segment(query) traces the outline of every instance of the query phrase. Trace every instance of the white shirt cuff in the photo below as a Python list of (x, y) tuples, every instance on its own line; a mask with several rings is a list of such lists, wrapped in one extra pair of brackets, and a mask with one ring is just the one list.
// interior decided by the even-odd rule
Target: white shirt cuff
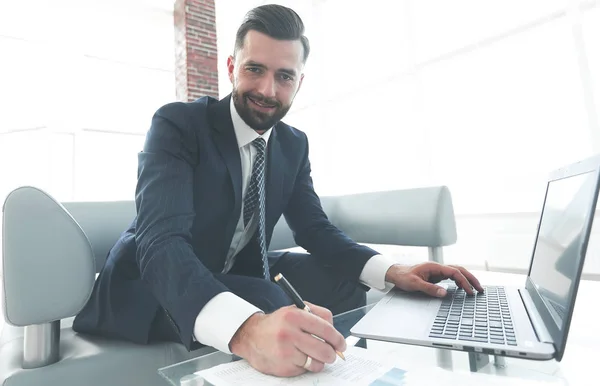
[(385, 275), (390, 267), (395, 264), (400, 264), (392, 258), (382, 255), (375, 255), (367, 261), (363, 269), (359, 278), (361, 283), (372, 288), (385, 292), (387, 292), (394, 287), (394, 283), (389, 283), (385, 281)]
[(230, 292), (222, 292), (211, 299), (202, 309), (196, 319), (193, 331), (195, 339), (202, 344), (213, 347), (218, 350), (227, 354), (231, 354), (229, 344), (234, 335), (242, 324), (252, 315), (258, 312), (263, 312), (258, 308), (246, 301)]

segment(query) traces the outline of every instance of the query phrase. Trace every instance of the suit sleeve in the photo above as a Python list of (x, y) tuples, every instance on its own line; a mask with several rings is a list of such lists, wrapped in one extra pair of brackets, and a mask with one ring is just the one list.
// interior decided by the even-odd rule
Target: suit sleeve
[(184, 345), (190, 350), (195, 320), (202, 308), (216, 295), (229, 290), (223, 284), (214, 278), (212, 274), (201, 262), (191, 246), (191, 228), (196, 215), (193, 202), (193, 170), (198, 158), (196, 136), (190, 125), (188, 107), (182, 103), (165, 104), (153, 117), (143, 150), (139, 155), (138, 168), (138, 180), (135, 197), (137, 210), (136, 237), (137, 249), (136, 259), (142, 279), (166, 312), (179, 334)]
[(313, 255), (327, 259), (337, 272), (354, 281), (358, 281), (364, 266), (369, 259), (379, 253), (372, 249), (358, 244), (352, 240), (330, 222), (323, 210), (319, 198), (314, 190), (308, 153), (308, 141), (304, 135), (305, 149), (299, 171), (296, 178), (292, 195), (284, 213), (285, 218), (293, 233), (296, 243)]

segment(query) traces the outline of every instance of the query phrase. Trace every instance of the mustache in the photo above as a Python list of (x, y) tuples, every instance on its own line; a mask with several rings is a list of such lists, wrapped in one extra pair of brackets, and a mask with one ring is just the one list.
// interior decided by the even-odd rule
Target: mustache
[(266, 98), (262, 96), (254, 94), (247, 93), (243, 95), (245, 98), (249, 97), (255, 101), (265, 104), (272, 105), (276, 107), (280, 107), (282, 105), (276, 99)]

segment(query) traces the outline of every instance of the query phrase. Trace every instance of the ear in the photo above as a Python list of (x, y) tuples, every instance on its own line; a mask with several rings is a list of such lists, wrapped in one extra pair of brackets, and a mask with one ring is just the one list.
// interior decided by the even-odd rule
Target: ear
[(235, 58), (231, 55), (230, 55), (227, 60), (227, 64), (228, 76), (232, 84), (234, 83), (234, 76), (235, 62)]
[(296, 95), (298, 93), (302, 85), (304, 77), (304, 73), (303, 72), (300, 76), (300, 78), (298, 88), (296, 91)]

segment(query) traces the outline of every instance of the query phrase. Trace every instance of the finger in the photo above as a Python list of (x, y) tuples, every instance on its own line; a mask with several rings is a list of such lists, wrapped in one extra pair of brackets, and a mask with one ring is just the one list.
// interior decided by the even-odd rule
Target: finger
[(312, 372), (319, 372), (323, 370), (325, 366), (324, 363), (317, 360), (309, 356), (305, 355), (304, 356), (304, 361), (302, 365), (302, 369), (305, 370)]
[(284, 367), (278, 366), (276, 370), (272, 370), (260, 368), (258, 368), (259, 371), (268, 375), (271, 375), (279, 377), (294, 377), (306, 373), (307, 370), (300, 366), (298, 366), (294, 365)]
[[(302, 348), (305, 344), (299, 344), (303, 337), (305, 335), (309, 338), (322, 344), (327, 345), (326, 343), (319, 342), (318, 340), (307, 334), (299, 331), (299, 335), (294, 340), (294, 346), (292, 347), (293, 353), (289, 356), (287, 360), (291, 362), (297, 369), (304, 369), (310, 371), (317, 372), (323, 369), (324, 365), (323, 361), (314, 355), (312, 350), (306, 350), (309, 352), (305, 352)], [(307, 360), (309, 356), (311, 359)]]
[(333, 347), (323, 339), (314, 335), (308, 333), (302, 332), (300, 336), (295, 340), (295, 344), (298, 350), (318, 361), (325, 363), (334, 363), (337, 355)]
[(470, 283), (478, 292), (482, 293), (485, 291), (484, 290), (477, 278), (470, 272), (466, 269), (462, 267), (458, 266), (452, 266), (460, 270), (461, 272), (467, 279)]
[(344, 338), (334, 327), (331, 323), (326, 321), (322, 318), (314, 314), (307, 314), (302, 319), (299, 326), (301, 330), (309, 334), (312, 334), (324, 340), (336, 351), (344, 352), (346, 349), (346, 343)]
[(309, 307), (312, 313), (320, 317), (325, 320), (331, 324), (333, 324), (333, 317), (332, 313), (329, 309), (319, 306), (316, 305), (309, 302), (305, 302)]
[(424, 281), (422, 281), (418, 286), (418, 290), (431, 296), (436, 297), (442, 297), (446, 296), (447, 292), (444, 288), (435, 284)]
[[(265, 358), (255, 358), (262, 355), (250, 356), (248, 359), (251, 365), (258, 370), (263, 373), (280, 377), (293, 377), (304, 373), (308, 370), (303, 367), (308, 356), (297, 349), (293, 343), (283, 348), (279, 351), (274, 353), (272, 360), (265, 360)], [(264, 352), (262, 356), (266, 355)], [(259, 359), (256, 362), (255, 359)]]
[(441, 273), (444, 277), (452, 279), (459, 287), (465, 290), (469, 294), (474, 294), (473, 290), (470, 283), (460, 270), (454, 267), (450, 266), (445, 266), (441, 265), (438, 267)]

